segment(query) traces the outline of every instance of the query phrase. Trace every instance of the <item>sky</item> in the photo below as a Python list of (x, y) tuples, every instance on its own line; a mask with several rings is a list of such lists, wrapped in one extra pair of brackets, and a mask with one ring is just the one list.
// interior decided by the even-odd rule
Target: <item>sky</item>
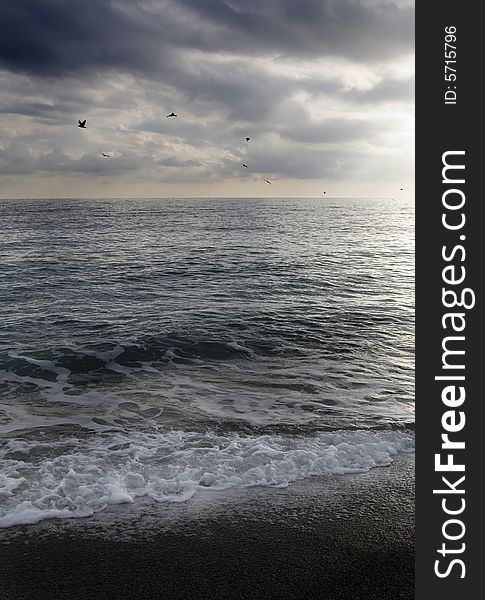
[[(414, 191), (414, 3), (410, 0), (88, 0), (13, 0), (0, 3), (0, 198), (33, 197), (234, 197), (295, 196), (413, 197)], [(87, 119), (86, 129), (77, 128), (78, 120)], [(173, 110), (178, 117), (166, 118)]]

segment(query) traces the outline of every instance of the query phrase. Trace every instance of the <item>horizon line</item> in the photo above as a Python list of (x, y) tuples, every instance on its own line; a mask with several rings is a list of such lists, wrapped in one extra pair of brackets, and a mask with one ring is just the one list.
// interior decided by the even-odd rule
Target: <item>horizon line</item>
[(415, 195), (398, 197), (390, 196), (297, 196), (209, 196), (39, 196), (0, 197), (0, 201), (9, 200), (65, 200), (69, 199), (86, 200), (110, 200), (114, 199), (123, 200), (133, 200), (142, 199), (146, 200), (169, 199), (177, 200), (194, 199), (239, 199), (243, 200), (250, 199), (319, 199), (323, 200), (334, 199), (358, 199), (367, 200), (386, 199), (390, 200), (403, 199), (409, 200), (415, 199)]

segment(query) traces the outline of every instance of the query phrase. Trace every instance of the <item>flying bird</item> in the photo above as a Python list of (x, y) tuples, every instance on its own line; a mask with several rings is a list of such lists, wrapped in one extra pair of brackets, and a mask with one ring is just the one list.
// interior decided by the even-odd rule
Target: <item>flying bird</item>
[(403, 191), (403, 188), (400, 188), (400, 191)]
[(107, 154), (106, 153), (102, 153), (102, 156), (105, 157), (109, 158), (111, 157)]
[(167, 119), (169, 117), (177, 117), (178, 115), (173, 112), (171, 114), (167, 115)]
[(242, 166), (246, 168), (248, 168), (248, 165), (243, 163)]
[(78, 127), (82, 128), (86, 128), (86, 119), (82, 121), (80, 120), (78, 120)]
[(252, 138), (249, 137), (246, 137), (245, 140), (248, 141)]
[(265, 179), (264, 181), (267, 183), (272, 185), (272, 182), (268, 180)]

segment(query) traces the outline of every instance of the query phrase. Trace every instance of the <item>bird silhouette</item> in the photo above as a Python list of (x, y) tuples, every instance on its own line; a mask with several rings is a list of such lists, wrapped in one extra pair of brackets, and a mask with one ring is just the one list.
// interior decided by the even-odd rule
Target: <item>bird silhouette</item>
[(86, 128), (86, 119), (82, 121), (80, 120), (78, 120), (78, 127), (82, 128)]
[(248, 165), (243, 163), (242, 166), (246, 168), (248, 168)]
[(322, 193), (326, 194), (326, 191), (325, 191)]
[(169, 117), (177, 117), (178, 115), (173, 112), (171, 114), (167, 115), (167, 119)]
[(108, 154), (102, 153), (102, 156), (105, 157), (110, 158), (110, 156)]
[(272, 185), (272, 182), (268, 180), (265, 179), (264, 181), (267, 183)]
[(245, 140), (248, 141), (252, 138), (249, 137), (246, 137)]
[(400, 188), (400, 191), (403, 191), (403, 188)]

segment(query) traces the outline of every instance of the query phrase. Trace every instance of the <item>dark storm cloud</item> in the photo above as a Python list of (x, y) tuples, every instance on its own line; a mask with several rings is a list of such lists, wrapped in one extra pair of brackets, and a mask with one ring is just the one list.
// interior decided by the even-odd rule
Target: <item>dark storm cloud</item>
[(121, 5), (105, 0), (92, 0), (81, 4), (72, 0), (17, 0), (13, 2), (0, 4), (0, 65), (9, 70), (39, 75), (60, 75), (105, 67), (131, 71), (141, 70), (154, 72), (160, 70), (164, 64), (169, 64), (169, 50), (164, 45), (163, 36), (157, 36), (157, 27), (147, 17), (141, 8), (134, 17), (121, 9)]
[[(70, 0), (18, 0), (0, 4), (0, 174), (60, 174), (71, 180), (74, 174), (112, 177), (111, 181), (159, 181), (179, 183), (251, 179), (261, 177), (306, 179), (335, 176), (345, 177), (357, 173), (363, 157), (382, 144), (381, 131), (392, 136), (403, 127), (398, 120), (412, 100), (412, 86), (407, 77), (412, 36), (413, 8), (404, 0), (91, 0), (81, 3)], [(77, 120), (87, 118), (88, 130), (77, 129)], [(165, 118), (172, 110), (180, 116), (176, 119)], [(101, 151), (110, 154), (111, 159), (101, 158)], [(242, 162), (250, 164), (250, 169), (241, 169)], [(384, 105), (380, 116), (375, 108)]]
[(214, 50), (218, 42), (227, 49), (235, 49), (298, 56), (313, 56), (317, 54), (350, 57), (357, 60), (371, 60), (387, 58), (403, 52), (409, 52), (409, 42), (413, 34), (413, 8), (389, 1), (371, 4), (357, 0), (254, 0), (180, 0), (180, 4), (195, 12), (204, 21), (218, 26), (217, 35), (206, 40), (205, 49)]
[[(94, 100), (89, 92), (103, 77), (110, 82), (104, 71), (141, 75), (172, 91), (170, 104), (178, 98), (190, 104), (192, 114), (206, 118), (210, 112), (225, 111), (223, 116), (233, 121), (264, 122), (284, 99), (302, 89), (313, 95), (334, 95), (350, 103), (385, 102), (387, 96), (396, 99), (409, 96), (409, 87), (398, 82), (384, 82), (366, 92), (350, 89), (340, 81), (337, 72), (295, 78), (285, 72), (284, 64), (270, 72), (259, 63), (248, 61), (248, 53), (260, 56), (277, 53), (285, 56), (313, 51), (313, 57), (344, 54), (352, 48), (357, 50), (357, 60), (368, 57), (369, 38), (375, 46), (376, 56), (381, 60), (402, 32), (388, 40), (392, 18), (396, 29), (401, 29), (402, 21), (411, 9), (406, 7), (400, 9), (390, 3), (369, 6), (352, 0), (306, 0), (302, 3), (286, 0), (231, 2), (178, 0), (176, 4), (167, 0), (158, 2), (92, 0), (80, 9), (72, 0), (19, 0), (14, 4), (0, 3), (0, 68), (30, 74), (54, 101), (50, 103), (6, 100), (0, 111), (51, 119), (94, 105), (115, 109), (128, 104), (135, 89)], [(207, 51), (194, 58), (186, 48)], [(402, 49), (410, 52), (409, 32)], [(383, 19), (387, 25), (379, 32), (371, 28), (383, 25)], [(65, 98), (71, 88), (75, 88), (75, 95)], [(177, 106), (165, 106), (168, 112)]]
[(177, 48), (200, 50), (217, 53), (239, 53), (257, 55), (313, 56), (317, 54), (350, 57), (355, 60), (382, 60), (400, 53), (409, 53), (413, 27), (413, 11), (411, 7), (399, 7), (391, 2), (369, 4), (355, 0), (233, 0), (229, 2), (218, 0), (164, 0), (158, 2), (93, 0), (83, 3), (72, 0), (17, 0), (0, 4), (0, 66), (12, 71), (46, 75), (59, 75), (103, 68), (177, 78), (183, 67)]

